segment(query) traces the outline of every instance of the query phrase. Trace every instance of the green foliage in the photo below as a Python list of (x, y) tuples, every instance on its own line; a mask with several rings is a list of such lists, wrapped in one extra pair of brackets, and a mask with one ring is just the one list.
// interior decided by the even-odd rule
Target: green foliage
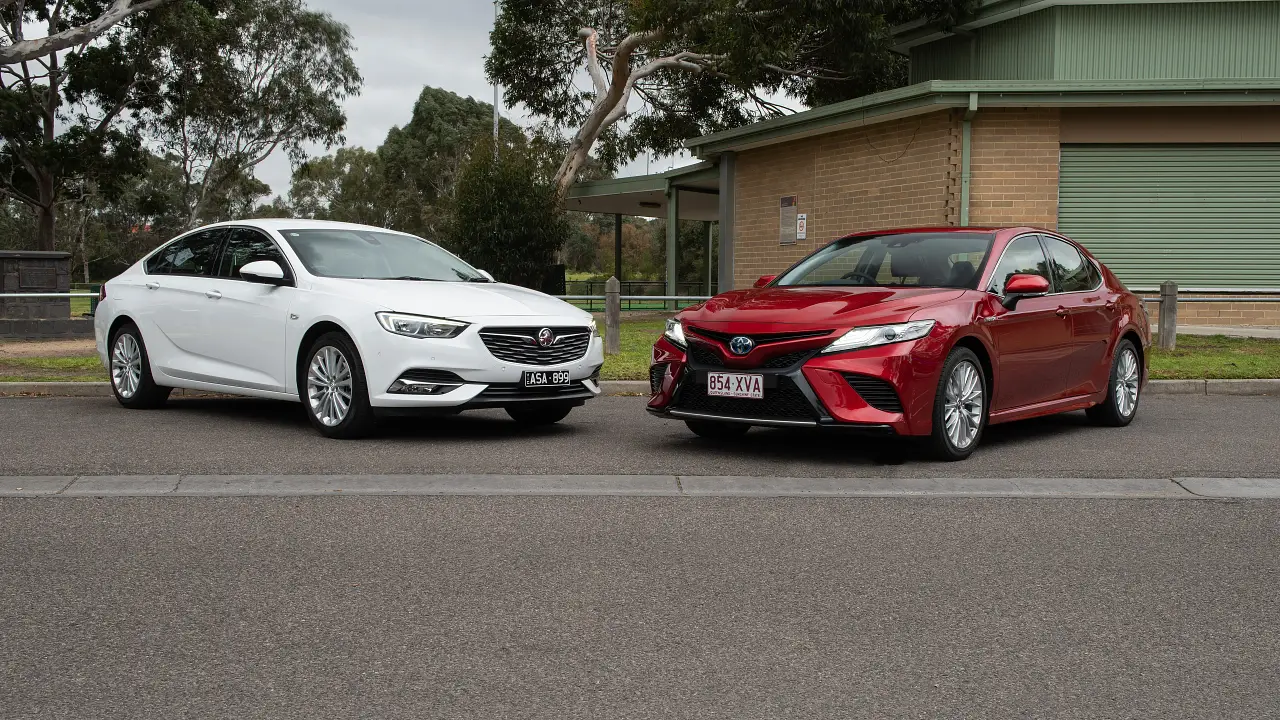
[[(377, 151), (385, 193), (380, 202), (388, 207), (388, 226), (407, 232), (430, 236), (438, 233), (443, 219), (443, 206), (451, 196), (460, 170), (478, 137), (492, 134), (493, 109), (491, 105), (438, 88), (424, 87), (415, 104), (410, 122), (402, 128), (393, 127)], [(526, 138), (520, 128), (504, 118), (500, 120), (499, 137), (503, 145), (523, 144)]]
[(309, 10), (298, 0), (207, 0), (203, 3), (188, 3), (182, 16), (170, 18), (169, 41), (161, 58), (168, 79), (163, 88), (152, 129), (163, 150), (179, 159), (188, 184), (182, 198), (188, 211), (188, 224), (194, 227), (219, 195), (235, 196), (248, 190), (244, 178), (273, 151), (282, 150), (297, 163), (305, 158), (307, 145), (318, 144), (327, 147), (342, 143), (346, 118), (342, 108), (343, 99), (358, 92), (362, 79), (351, 56), (352, 44), (349, 29), (326, 14)]
[(483, 140), (475, 146), (458, 173), (454, 196), (447, 219), (444, 238), (449, 248), (474, 265), (487, 270), (503, 282), (538, 288), (569, 231), (566, 215), (559, 207), (551, 177), (540, 168), (537, 154), (524, 144), (502, 147), (495, 159), (491, 140)]
[(681, 149), (682, 140), (786, 113), (769, 98), (781, 93), (812, 107), (898, 86), (906, 82), (906, 63), (888, 50), (889, 29), (896, 23), (922, 16), (954, 21), (978, 4), (974, 0), (636, 0), (501, 0), (501, 16), (491, 35), (492, 50), (485, 65), (489, 77), (504, 86), (509, 103), (519, 103), (560, 130), (581, 127), (596, 96), (574, 82), (586, 61), (579, 29), (596, 28), (604, 57), (629, 34), (649, 34), (634, 65), (683, 52), (698, 53), (703, 71), (672, 68), (659, 70), (636, 85), (635, 94), (643, 104), (623, 130), (616, 124), (601, 137), (597, 150), (604, 166), (612, 169), (647, 150), (665, 154)]

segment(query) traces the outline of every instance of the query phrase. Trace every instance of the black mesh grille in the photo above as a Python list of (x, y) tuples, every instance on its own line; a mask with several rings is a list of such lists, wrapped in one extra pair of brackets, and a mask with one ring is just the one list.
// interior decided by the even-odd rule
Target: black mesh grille
[(802, 361), (807, 359), (813, 354), (814, 350), (802, 350), (771, 358), (764, 362), (760, 367), (768, 369), (783, 369), (788, 368)]
[(854, 374), (844, 374), (845, 379), (854, 390), (872, 407), (883, 412), (896, 413), (903, 413), (903, 408), (899, 398), (893, 386), (884, 380), (870, 376)]
[(688, 353), (692, 361), (696, 364), (704, 366), (717, 367), (723, 367), (724, 365), (720, 356), (711, 346), (696, 342), (691, 342), (688, 346)]
[(494, 400), (561, 399), (588, 398), (593, 396), (591, 391), (587, 390), (579, 380), (568, 386), (556, 387), (524, 388), (520, 383), (497, 383), (491, 384), (474, 399), (483, 401)]
[(817, 416), (813, 407), (805, 396), (789, 377), (778, 376), (778, 387), (764, 389), (764, 398), (760, 400), (732, 398), (711, 397), (706, 394), (705, 381), (692, 374), (682, 384), (678, 399), (672, 406), (678, 409), (741, 418), (758, 419), (816, 420)]
[(567, 363), (581, 359), (587, 352), (590, 341), (590, 332), (582, 327), (567, 327), (549, 328), (558, 339), (551, 347), (542, 347), (536, 339), (542, 327), (495, 327), (482, 330), (479, 335), (491, 354), (499, 360), (526, 365), (545, 366)]
[(668, 367), (668, 365), (664, 363), (652, 365), (649, 372), (649, 378), (652, 394), (657, 394), (661, 389), (662, 382)]
[(461, 377), (452, 372), (440, 370), (424, 369), (413, 369), (403, 372), (399, 379), (429, 383), (450, 384), (466, 382)]

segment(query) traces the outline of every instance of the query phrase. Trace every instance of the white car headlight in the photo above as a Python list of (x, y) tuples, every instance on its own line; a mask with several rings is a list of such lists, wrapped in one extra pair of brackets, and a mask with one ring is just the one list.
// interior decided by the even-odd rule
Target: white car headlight
[(376, 312), (375, 316), (384, 329), (389, 332), (410, 337), (421, 338), (450, 338), (455, 337), (468, 327), (468, 323), (447, 319), (390, 312)]
[(683, 330), (683, 327), (680, 321), (669, 318), (666, 322), (666, 327), (663, 335), (671, 342), (678, 347), (682, 349), (686, 348), (687, 344)]
[(898, 324), (855, 328), (849, 331), (823, 350), (824, 353), (840, 352), (920, 339), (928, 335), (937, 323), (933, 320), (924, 320)]
[(588, 321), (589, 340), (600, 336), (600, 334), (597, 322), (593, 319)]

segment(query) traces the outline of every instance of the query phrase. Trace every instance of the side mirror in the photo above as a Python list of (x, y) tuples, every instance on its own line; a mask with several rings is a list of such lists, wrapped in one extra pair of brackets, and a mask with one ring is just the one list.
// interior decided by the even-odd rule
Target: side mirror
[(494, 276), (487, 271), (482, 269), (478, 269), (477, 271), (491, 282), (496, 282)]
[(774, 275), (766, 275), (760, 277), (754, 284), (753, 288), (761, 288), (766, 286), (774, 280), (778, 276)]
[(1028, 297), (1042, 296), (1048, 294), (1050, 287), (1047, 279), (1039, 275), (1023, 274), (1015, 274), (1009, 278), (1005, 285), (1005, 293), (1002, 302), (1005, 307), (1011, 310), (1015, 308), (1019, 300)]
[(285, 276), (284, 271), (277, 262), (270, 260), (259, 260), (248, 263), (241, 267), (239, 271), (241, 278), (247, 281), (280, 286), (292, 284)]

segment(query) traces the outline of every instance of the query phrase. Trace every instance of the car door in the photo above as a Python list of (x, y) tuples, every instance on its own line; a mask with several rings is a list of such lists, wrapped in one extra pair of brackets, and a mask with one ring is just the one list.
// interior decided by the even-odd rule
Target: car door
[(1072, 347), (1065, 392), (1067, 396), (1072, 396), (1096, 393), (1105, 388), (1110, 366), (1106, 363), (1114, 322), (1116, 297), (1103, 286), (1100, 272), (1076, 246), (1060, 238), (1043, 234), (1044, 245), (1053, 270), (1055, 291), (1060, 304), (1069, 311), (1072, 329)]
[(238, 270), (251, 261), (270, 260), (279, 264), (291, 282), (294, 277), (290, 265), (275, 242), (263, 232), (250, 228), (230, 228), (222, 251), (209, 296), (204, 299), (207, 308), (205, 337), (199, 341), (201, 354), (217, 364), (216, 373), (226, 385), (262, 390), (285, 391), (287, 375), (285, 345), (286, 326), (291, 305), (296, 301), (297, 288), (290, 286), (279, 286), (244, 280)]
[(148, 259), (144, 267), (146, 275), (143, 282), (147, 292), (138, 313), (153, 366), (169, 376), (189, 379), (205, 370), (208, 363), (202, 360), (203, 339), (205, 334), (208, 293), (212, 291), (213, 274), (225, 232), (222, 228), (216, 228), (189, 234), (174, 241)]
[[(1057, 297), (1050, 295), (1022, 298), (1012, 310), (999, 306), (1001, 311), (985, 320), (996, 349), (996, 378), (992, 404), (992, 411), (1008, 410), (1058, 399), (1064, 395), (1071, 343), (1071, 326), (1068, 314), (1060, 310)], [(987, 290), (1003, 298), (1005, 282), (1015, 274), (1038, 275), (1052, 281), (1050, 268), (1038, 235), (1028, 234), (1014, 239), (1005, 249), (993, 274)]]

